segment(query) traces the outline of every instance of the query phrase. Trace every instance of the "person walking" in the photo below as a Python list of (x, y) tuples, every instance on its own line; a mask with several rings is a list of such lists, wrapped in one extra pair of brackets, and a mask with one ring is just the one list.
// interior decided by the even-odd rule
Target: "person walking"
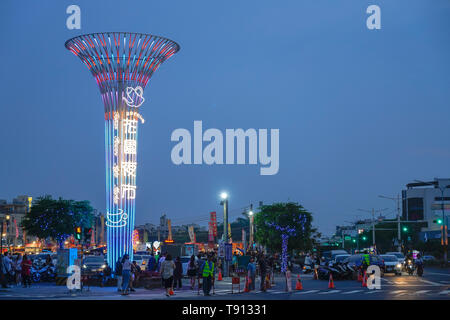
[(212, 258), (210, 254), (207, 259), (203, 264), (201, 269), (203, 281), (203, 291), (205, 296), (210, 296), (210, 292), (212, 283), (212, 278), (214, 274), (214, 263), (212, 262)]
[(198, 273), (198, 265), (195, 259), (195, 257), (196, 256), (192, 255), (188, 265), (188, 268), (187, 273), (190, 279), (191, 289), (192, 290), (194, 289), (195, 283), (195, 279)]
[(172, 259), (172, 256), (168, 253), (161, 265), (160, 271), (162, 279), (163, 279), (167, 298), (168, 296), (169, 298), (173, 290), (173, 278), (175, 268), (175, 264)]
[(103, 269), (102, 276), (102, 287), (107, 284), (109, 280), (111, 277), (112, 271), (110, 267), (106, 261), (105, 264), (105, 268)]
[(130, 279), (131, 275), (131, 263), (129, 259), (129, 255), (125, 254), (121, 262), (122, 264), (122, 295), (127, 295), (129, 294), (128, 290), (129, 290)]
[(31, 285), (31, 271), (32, 263), (31, 261), (25, 253), (21, 263), (21, 268), (22, 284), (24, 288), (32, 286)]
[(4, 264), (3, 257), (3, 256), (0, 252), (0, 279), (2, 287), (3, 288), (8, 288), (7, 284), (6, 275), (6, 268)]
[(267, 263), (265, 258), (263, 254), (262, 253), (259, 259), (258, 258), (260, 276), (261, 282), (260, 286), (260, 290), (264, 292), (266, 291), (265, 280), (266, 280), (267, 268)]
[(154, 271), (156, 267), (156, 261), (153, 251), (150, 255), (150, 257), (148, 261), (147, 268), (148, 271)]
[(132, 264), (131, 267), (131, 273), (130, 282), (129, 287), (130, 285), (130, 291), (134, 292), (135, 291), (134, 286), (139, 284), (139, 280), (141, 269), (140, 267), (135, 260)]
[(4, 254), (3, 261), (6, 271), (6, 280), (8, 285), (12, 282), (13, 266), (13, 262), (10, 258), (9, 256), (9, 252), (5, 252)]
[[(164, 253), (159, 257), (158, 262), (158, 264), (157, 269), (160, 274), (161, 274), (161, 267), (163, 262), (165, 261), (166, 257), (166, 253)], [(166, 285), (164, 283), (164, 280), (161, 276), (162, 286)]]
[(250, 291), (255, 290), (255, 283), (256, 269), (256, 265), (253, 257), (251, 257), (249, 263), (247, 267), (248, 275), (248, 279), (249, 283), (248, 288)]
[(117, 291), (120, 292), (122, 291), (122, 284), (123, 280), (122, 273), (122, 265), (120, 257), (119, 259), (116, 263), (115, 268), (115, 276), (117, 279)]
[(15, 279), (15, 283), (17, 287), (22, 281), (21, 279), (21, 275), (22, 265), (21, 267), (22, 261), (23, 259), (21, 254), (19, 252), (14, 262)]
[(181, 261), (179, 255), (175, 260), (174, 279), (174, 288), (177, 289), (182, 289), (182, 285), (183, 269)]

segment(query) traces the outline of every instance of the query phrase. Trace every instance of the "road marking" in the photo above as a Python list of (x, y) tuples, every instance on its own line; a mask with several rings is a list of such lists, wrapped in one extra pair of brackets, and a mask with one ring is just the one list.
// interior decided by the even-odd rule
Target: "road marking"
[(370, 289), (371, 291), (364, 293), (366, 294), (370, 294), (377, 293), (383, 291), (380, 289)]
[(450, 282), (450, 281), (440, 281), (440, 283), (445, 284), (449, 284)]
[(426, 272), (427, 276), (429, 274), (435, 275), (450, 276), (450, 274), (439, 273), (431, 272)]
[(434, 286), (441, 286), (442, 284), (426, 280), (420, 279), (419, 280), (425, 283), (428, 283)]
[(307, 294), (312, 293), (319, 292), (319, 290), (310, 290), (308, 291), (302, 291), (304, 292), (300, 291), (295, 292), (298, 294)]
[(390, 293), (395, 294), (405, 293), (406, 290), (395, 290), (397, 291), (393, 291)]
[(450, 290), (444, 290), (438, 293), (441, 295), (448, 294), (450, 293)]
[(431, 291), (432, 290), (419, 290), (421, 291), (416, 291), (415, 294), (424, 294)]
[(351, 291), (342, 293), (343, 294), (351, 294), (363, 291), (364, 290), (355, 290)]
[(341, 290), (329, 290), (331, 291), (327, 291), (319, 293), (317, 294), (328, 294), (341, 292)]

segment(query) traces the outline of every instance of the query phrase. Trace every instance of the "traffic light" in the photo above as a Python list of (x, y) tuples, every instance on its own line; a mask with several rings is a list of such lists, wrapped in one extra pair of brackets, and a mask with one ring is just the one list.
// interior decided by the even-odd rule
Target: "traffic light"
[(408, 227), (407, 226), (403, 226), (402, 230), (405, 232), (409, 231), (408, 230)]
[(356, 243), (356, 239), (352, 239), (352, 242), (355, 243)]
[(80, 240), (81, 240), (81, 234), (82, 230), (81, 232), (81, 227), (76, 227), (75, 230), (75, 239)]
[(439, 218), (434, 220), (433, 219), (433, 223), (436, 223), (440, 225), (443, 223), (443, 220)]
[(367, 239), (366, 235), (365, 237), (364, 235), (362, 238), (363, 241), (366, 241)]

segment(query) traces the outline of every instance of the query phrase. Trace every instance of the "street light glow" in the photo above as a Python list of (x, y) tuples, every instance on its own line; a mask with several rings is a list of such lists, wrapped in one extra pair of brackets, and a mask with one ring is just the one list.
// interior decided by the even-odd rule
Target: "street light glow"
[(249, 211), (249, 215), (252, 216), (253, 215), (253, 211)]
[(226, 192), (222, 192), (220, 196), (221, 196), (221, 198), (225, 200), (226, 199), (228, 198), (228, 194)]

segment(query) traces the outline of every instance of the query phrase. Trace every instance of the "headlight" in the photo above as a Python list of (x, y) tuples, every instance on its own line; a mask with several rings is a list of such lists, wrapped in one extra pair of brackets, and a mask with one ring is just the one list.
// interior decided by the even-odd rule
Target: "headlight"
[(106, 265), (102, 265), (101, 268), (102, 269), (106, 268)]
[(83, 268), (87, 268), (87, 267), (84, 263)]
[(401, 268), (402, 266), (400, 263), (396, 265), (397, 268)]

